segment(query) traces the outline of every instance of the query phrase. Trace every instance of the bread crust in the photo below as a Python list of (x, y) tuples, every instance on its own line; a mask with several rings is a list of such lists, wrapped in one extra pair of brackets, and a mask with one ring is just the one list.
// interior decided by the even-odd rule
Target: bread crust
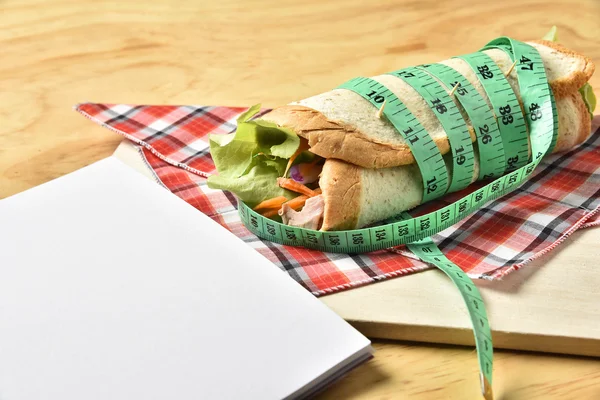
[(580, 94), (578, 92), (569, 94), (569, 96), (576, 108), (579, 122), (578, 124), (579, 128), (575, 135), (569, 135), (565, 130), (563, 135), (558, 135), (557, 142), (552, 152), (555, 153), (568, 150), (584, 142), (591, 134), (591, 120), (589, 112)]
[[(328, 159), (332, 158), (349, 161), (364, 168), (384, 168), (415, 163), (414, 157), (408, 145), (383, 143), (368, 137), (354, 127), (343, 122), (330, 120), (325, 115), (318, 111), (302, 105), (287, 105), (276, 108), (262, 118), (279, 125), (290, 128), (300, 136), (308, 140), (311, 152)], [(442, 154), (446, 154), (451, 148), (447, 137), (432, 139)], [(476, 137), (472, 127), (468, 128), (473, 143)]]
[[(369, 202), (365, 202), (364, 193), (369, 191), (368, 183), (364, 177), (366, 169), (334, 159), (327, 159), (321, 177), (320, 183), (323, 193), (325, 204), (323, 230), (336, 230), (355, 229), (360, 226), (361, 215), (364, 216), (365, 207), (369, 207)], [(563, 130), (563, 135), (558, 137), (554, 152), (558, 152), (568, 150), (583, 142), (589, 137), (591, 130), (591, 121), (589, 113), (579, 93), (572, 93), (570, 97), (577, 114), (577, 122), (568, 125), (570, 129)], [(477, 177), (477, 171), (473, 176)]]
[(334, 159), (327, 159), (323, 167), (319, 183), (322, 190), (325, 205), (324, 209), (323, 222), (321, 230), (325, 231), (332, 230), (339, 230), (354, 229), (358, 223), (358, 219), (361, 208), (361, 168), (355, 165)]
[(595, 70), (595, 65), (589, 58), (582, 54), (574, 51), (554, 42), (543, 40), (534, 40), (529, 42), (540, 44), (553, 49), (564, 54), (577, 58), (583, 59), (585, 63), (583, 70), (578, 70), (569, 75), (550, 82), (551, 87), (554, 94), (557, 99), (566, 97), (578, 91), (592, 76)]
[[(365, 168), (384, 168), (412, 164), (416, 161), (408, 145), (386, 143), (367, 136), (349, 123), (329, 119), (322, 113), (309, 107), (298, 105), (286, 105), (274, 109), (262, 118), (280, 125), (290, 128), (300, 136), (307, 139), (312, 152), (322, 157), (344, 160)], [(549, 82), (554, 94), (557, 99), (579, 95), (578, 91), (589, 79), (596, 68), (589, 58), (564, 47), (556, 43), (543, 40), (531, 41), (543, 45), (565, 54), (585, 60), (585, 68), (581, 71), (576, 71), (568, 76)], [(447, 137), (439, 137), (433, 139), (442, 154), (446, 154), (451, 148)], [(477, 141), (473, 129), (469, 127), (472, 142)], [(588, 134), (590, 132), (582, 132), (581, 136)]]
[[(416, 162), (407, 144), (396, 144), (384, 143), (368, 137), (358, 129), (348, 123), (328, 119), (324, 114), (314, 109), (300, 105), (286, 105), (275, 109), (262, 118), (292, 129), (300, 136), (308, 140), (311, 151), (326, 159), (320, 179), (320, 186), (322, 190), (325, 204), (323, 222), (321, 229), (325, 231), (355, 229), (358, 225), (364, 201), (363, 194), (362, 168), (385, 168), (410, 164)], [(574, 57), (585, 59), (584, 68), (550, 83), (557, 101), (571, 101), (577, 113), (576, 119), (577, 123), (572, 126), (577, 132), (562, 129), (563, 135), (559, 136), (554, 152), (566, 150), (585, 141), (590, 136), (591, 126), (589, 113), (581, 96), (578, 91), (591, 77), (595, 68), (594, 64), (586, 57), (555, 43), (542, 40), (532, 41)], [(447, 138), (436, 138), (435, 142), (443, 155), (451, 149)], [(476, 140), (473, 130), (469, 127), (472, 142)], [(341, 160), (352, 160), (351, 164)]]

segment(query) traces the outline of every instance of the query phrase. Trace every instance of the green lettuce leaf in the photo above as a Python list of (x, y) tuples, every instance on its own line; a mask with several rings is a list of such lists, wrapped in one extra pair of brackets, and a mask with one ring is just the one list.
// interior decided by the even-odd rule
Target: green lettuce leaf
[(252, 106), (248, 109), (248, 110), (240, 115), (237, 120), (238, 124), (244, 122), (246, 122), (254, 116), (259, 112), (261, 108), (261, 104), (256, 104)]
[(250, 168), (248, 172), (239, 177), (232, 177), (220, 175), (213, 175), (208, 178), (208, 186), (215, 189), (227, 190), (233, 193), (240, 199), (245, 202), (248, 206), (253, 207), (262, 201), (271, 198), (279, 196), (284, 196), (291, 199), (295, 196), (290, 192), (281, 188), (276, 184), (276, 180), (280, 175), (277, 169), (269, 165), (265, 162), (260, 162)]
[(253, 158), (256, 148), (256, 144), (250, 141), (238, 140), (232, 140), (228, 143), (221, 145), (218, 141), (211, 137), (209, 141), (211, 156), (220, 175), (236, 178), (244, 174), (252, 165), (254, 161)]
[(596, 105), (597, 102), (596, 97), (590, 84), (586, 83), (583, 87), (578, 90), (581, 94), (588, 110), (591, 116), (592, 119), (594, 115), (593, 113), (595, 109)]
[(257, 141), (261, 147), (262, 151), (266, 154), (287, 159), (291, 157), (300, 145), (300, 139), (295, 132), (289, 129), (279, 127), (275, 124), (271, 122), (259, 120), (247, 122), (247, 124), (255, 124), (256, 128), (256, 135)]
[[(595, 109), (596, 105), (596, 98), (593, 89), (589, 83), (586, 83), (579, 91), (590, 114), (591, 118), (593, 118), (593, 113)], [(557, 31), (557, 27), (553, 26), (550, 30), (542, 39), (554, 42), (558, 41)]]
[(291, 197), (291, 193), (277, 186), (277, 178), (283, 175), (288, 159), (293, 155), (300, 145), (300, 138), (292, 131), (267, 121), (258, 120), (249, 120), (259, 112), (261, 105), (255, 105), (249, 109), (238, 118), (238, 127), (235, 133), (228, 135), (209, 135), (210, 151), (218, 173), (208, 178), (208, 187), (231, 191), (250, 206), (272, 197), (284, 195)]
[(556, 26), (552, 26), (552, 28), (541, 38), (544, 40), (555, 42), (559, 41), (558, 40), (557, 33), (557, 28)]

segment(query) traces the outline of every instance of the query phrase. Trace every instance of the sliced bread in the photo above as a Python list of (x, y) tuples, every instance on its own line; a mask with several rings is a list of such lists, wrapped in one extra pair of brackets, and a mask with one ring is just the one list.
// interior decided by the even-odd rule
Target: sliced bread
[[(326, 158), (335, 158), (366, 168), (387, 168), (395, 166), (411, 164), (415, 162), (409, 147), (390, 122), (384, 118), (378, 118), (374, 106), (354, 92), (343, 89), (336, 89), (275, 109), (262, 118), (292, 129), (299, 135), (308, 139), (312, 152)], [(552, 89), (558, 101), (576, 95), (579, 88), (585, 84), (594, 72), (594, 64), (586, 57), (554, 43), (545, 41), (530, 42), (541, 54)], [(399, 78), (391, 75), (380, 75), (371, 78), (386, 86), (403, 101), (432, 137), (442, 154), (446, 154), (450, 148), (447, 135), (436, 116), (420, 95), (409, 85)], [(490, 106), (488, 97), (475, 74), (465, 61), (454, 58), (440, 62), (456, 69), (468, 79)], [(507, 54), (497, 48), (485, 51), (505, 74), (510, 68), (512, 63)], [(506, 77), (520, 101), (516, 74), (514, 70)], [(581, 121), (574, 121), (575, 115), (565, 110), (559, 112), (580, 125), (585, 125), (585, 118), (589, 119), (589, 114), (584, 114)], [(454, 100), (467, 122), (472, 141), (476, 139), (468, 117), (458, 102)]]
[[(359, 228), (397, 215), (403, 211), (409, 210), (421, 204), (423, 195), (423, 183), (418, 167), (414, 164), (379, 169), (365, 168), (335, 159), (327, 159), (321, 175), (320, 182), (325, 204), (322, 230), (339, 230)], [(581, 97), (577, 93), (557, 100), (559, 112), (559, 136), (554, 152), (567, 150), (584, 141), (590, 135), (591, 125), (589, 114)], [(479, 171), (479, 163), (475, 157), (475, 170), (473, 176), (473, 181), (477, 178)]]

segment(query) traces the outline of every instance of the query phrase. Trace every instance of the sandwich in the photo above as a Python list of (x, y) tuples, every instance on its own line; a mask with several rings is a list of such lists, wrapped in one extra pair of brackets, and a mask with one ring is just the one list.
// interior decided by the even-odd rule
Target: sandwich
[[(424, 204), (424, 184), (422, 174), (409, 145), (385, 116), (368, 101), (353, 91), (338, 88), (333, 90), (276, 108), (260, 116), (260, 106), (253, 106), (239, 118), (237, 131), (229, 135), (210, 135), (210, 149), (218, 173), (208, 178), (208, 187), (230, 191), (263, 216), (281, 221), (287, 225), (326, 231), (354, 229), (372, 225)], [(550, 88), (554, 96), (558, 117), (558, 135), (552, 153), (567, 151), (585, 141), (590, 135), (595, 98), (588, 82), (596, 68), (589, 58), (549, 40), (525, 42), (538, 51), (543, 61)], [(424, 127), (443, 157), (449, 177), (452, 173), (451, 145), (448, 135), (432, 108), (414, 88), (398, 77), (388, 74), (369, 78), (384, 85), (400, 99)], [(483, 50), (503, 73), (522, 106), (517, 75), (510, 57), (500, 49)], [(450, 67), (466, 78), (493, 112), (490, 100), (471, 66), (461, 58), (450, 58), (439, 63)], [(458, 108), (471, 138), (474, 154), (478, 154), (476, 134), (466, 111), (452, 95), (456, 88), (443, 86)], [(474, 155), (471, 182), (480, 179), (480, 160)], [(497, 124), (501, 115), (494, 113)]]

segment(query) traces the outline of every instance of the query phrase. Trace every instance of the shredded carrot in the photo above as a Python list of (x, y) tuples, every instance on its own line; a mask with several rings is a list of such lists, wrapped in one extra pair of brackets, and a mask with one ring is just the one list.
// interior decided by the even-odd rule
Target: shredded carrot
[(305, 195), (303, 195), (295, 198), (285, 203), (284, 204), (297, 211), (299, 209), (304, 205), (306, 201), (309, 197)]
[[(305, 195), (302, 195), (283, 203), (288, 206), (294, 210), (297, 211), (304, 206), (306, 202), (310, 197)], [(277, 215), (281, 211), (282, 207), (278, 207), (280, 208), (270, 210), (263, 212), (263, 216), (267, 217), (271, 217)], [(317, 189), (314, 193), (321, 194), (321, 189)]]
[(300, 140), (300, 144), (298, 148), (288, 161), (283, 177), (287, 176), (288, 172), (296, 158), (304, 151), (308, 150), (309, 148), (308, 142), (306, 139), (302, 138)]
[(279, 177), (277, 180), (278, 185), (283, 188), (294, 192), (309, 196), (309, 197), (313, 197), (317, 195), (313, 190), (298, 182), (292, 179)]
[(268, 199), (260, 203), (256, 206), (254, 207), (253, 211), (258, 211), (266, 209), (278, 208), (289, 199), (283, 196), (279, 196), (274, 198)]
[(271, 209), (267, 211), (265, 211), (260, 215), (262, 215), (267, 218), (271, 218), (277, 215), (278, 215), (279, 209)]
[[(284, 204), (297, 211), (299, 209), (304, 205), (306, 201), (309, 197), (305, 195), (301, 195), (294, 198), (284, 203)], [(278, 212), (282, 209), (283, 203), (281, 206), (263, 211), (262, 215), (269, 218), (274, 216), (278, 214)]]
[[(276, 216), (282, 208), (283, 204), (287, 205), (294, 210), (297, 211), (304, 206), (306, 201), (308, 200), (309, 196), (305, 195), (300, 195), (278, 206), (275, 206), (269, 209), (264, 210), (261, 214), (265, 217), (270, 218)], [(319, 188), (313, 191), (317, 195), (321, 194), (323, 191)]]

